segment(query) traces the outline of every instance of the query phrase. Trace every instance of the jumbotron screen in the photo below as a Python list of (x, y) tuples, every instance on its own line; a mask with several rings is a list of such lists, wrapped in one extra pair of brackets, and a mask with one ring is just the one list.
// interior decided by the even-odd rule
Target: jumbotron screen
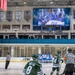
[[(57, 30), (58, 29), (58, 30), (69, 30), (70, 29), (70, 12), (71, 12), (71, 9), (70, 8), (35, 8), (33, 9), (33, 25), (35, 27), (37, 26), (37, 27), (40, 27), (41, 30), (41, 27), (46, 27), (46, 28), (52, 29), (53, 28), (54, 31), (55, 29)], [(67, 27), (66, 26), (67, 26)], [(67, 28), (67, 29), (66, 28)]]

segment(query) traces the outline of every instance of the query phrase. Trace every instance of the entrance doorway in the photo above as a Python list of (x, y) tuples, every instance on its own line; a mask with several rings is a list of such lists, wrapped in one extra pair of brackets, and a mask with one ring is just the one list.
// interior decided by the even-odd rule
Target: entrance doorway
[(9, 35), (4, 35), (4, 39), (9, 39)]
[(57, 39), (61, 39), (61, 35), (57, 35)]

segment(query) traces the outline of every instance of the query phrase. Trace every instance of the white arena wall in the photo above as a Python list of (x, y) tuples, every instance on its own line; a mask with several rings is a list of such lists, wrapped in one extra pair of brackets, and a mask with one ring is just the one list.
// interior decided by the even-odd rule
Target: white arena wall
[[(20, 25), (21, 27), (20, 26), (20, 31), (13, 31), (11, 26), (10, 30), (4, 30), (4, 32), (1, 28), (0, 32), (2, 35), (2, 32), (4, 36), (4, 33), (12, 33), (10, 34), (15, 33), (16, 35), (16, 37), (19, 32), (24, 33), (32, 33), (30, 32), (34, 33), (32, 32), (37, 33), (41, 31), (34, 31), (33, 28), (33, 23), (32, 25), (33, 21), (33, 8), (55, 8), (53, 7), (46, 7), (40, 6), (36, 7), (38, 6), (33, 7), (29, 7), (25, 6), (27, 7), (8, 7), (7, 11), (13, 11), (13, 15), (14, 13), (12, 21), (10, 22), (9, 23), (6, 19), (6, 12), (4, 12), (4, 22), (3, 20), (0, 24), (1, 26), (4, 25), (12, 25), (10, 26), (15, 25)], [(32, 49), (35, 49), (33, 48), (36, 47), (38, 47), (37, 52), (37, 53), (39, 52), (39, 48), (42, 47), (44, 47), (44, 51), (41, 52), (45, 53), (46, 51), (45, 46), (48, 46), (55, 49), (55, 48), (60, 47), (66, 47), (64, 48), (69, 47), (73, 47), (73, 51), (75, 49), (74, 45), (75, 47), (75, 44), (20, 44), (22, 43), (18, 44), (8, 44), (4, 43), (2, 44), (1, 42), (0, 47), (3, 47), (2, 49), (3, 51), (4, 47), (7, 47), (9, 48), (8, 51), (9, 49), (10, 51), (10, 47), (15, 47), (19, 46), (17, 47), (21, 46), (23, 46), (19, 48), (23, 49), (21, 48), (24, 46), (26, 46), (27, 50), (29, 46), (32, 47), (33, 47)], [(73, 17), (74, 16), (73, 13), (74, 9), (75, 11), (75, 6), (65, 6), (61, 7), (60, 5), (60, 7), (58, 6), (56, 7), (63, 8), (71, 8), (71, 15), (70, 19), (71, 21), (70, 30), (66, 31), (62, 31), (69, 34), (68, 38), (69, 37), (70, 40), (70, 34), (71, 32), (75, 32), (74, 27), (75, 21)], [(23, 17), (21, 21), (19, 22), (15, 20), (15, 12), (17, 11), (22, 11), (23, 13), (22, 12), (22, 17)], [(31, 18), (28, 22), (25, 20), (23, 14), (24, 16), (24, 11), (26, 11), (27, 10), (31, 11)], [(30, 30), (27, 31), (23, 31), (22, 29), (22, 25), (30, 25)], [(15, 57), (18, 56), (16, 55), (12, 53), (12, 49), (11, 51), (11, 54), (14, 56), (15, 55)], [(20, 49), (19, 51), (19, 55), (21, 58), (21, 53), (20, 55), (21, 50)], [(34, 50), (31, 52), (33, 53), (29, 52), (32, 54), (35, 53), (36, 53)], [(1, 55), (4, 56), (6, 56), (6, 52), (5, 55)], [(23, 54), (23, 51), (22, 54), (24, 55), (26, 54)], [(1, 8), (0, 11), (2, 11)], [(62, 57), (64, 55), (63, 53)], [(17, 49), (16, 51), (18, 52)], [(30, 56), (32, 55), (27, 55)], [(56, 54), (56, 51), (55, 52)]]
[[(32, 31), (33, 31), (33, 23), (32, 25), (33, 19), (32, 20), (33, 14), (33, 8), (57, 8), (52, 6), (53, 7), (46, 7), (40, 6), (36, 7), (38, 6), (32, 7), (34, 6), (30, 7), (26, 7), (28, 6), (24, 7), (8, 7), (7, 11), (13, 11), (13, 15), (14, 13), (13, 18), (11, 22), (7, 22), (9, 21), (5, 20), (6, 18), (4, 15), (4, 20), (5, 21), (1, 22), (1, 25), (7, 24), (10, 25), (18, 24), (22, 25), (25, 24), (29, 24), (31, 29), (29, 30)], [(15, 20), (15, 12), (18, 11), (23, 11), (24, 12), (26, 10), (30, 10), (31, 12), (31, 18), (29, 22), (25, 21), (23, 17), (22, 20), (19, 22)], [(73, 11), (75, 10), (75, 6), (67, 6), (69, 7), (65, 6), (58, 6), (56, 7), (63, 8), (71, 8), (71, 19), (70, 17), (71, 23), (70, 28), (71, 30), (69, 31), (73, 31), (73, 25), (75, 24), (75, 20), (73, 18)], [(25, 14), (23, 13), (22, 12), (23, 15), (22, 16)], [(0, 11), (2, 11), (1, 8)], [(6, 16), (6, 11), (5, 14)]]

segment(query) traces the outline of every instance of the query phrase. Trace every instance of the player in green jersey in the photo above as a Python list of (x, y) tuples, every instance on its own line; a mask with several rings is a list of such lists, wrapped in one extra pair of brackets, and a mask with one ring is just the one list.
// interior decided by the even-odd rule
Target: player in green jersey
[(59, 71), (61, 66), (61, 61), (60, 52), (58, 50), (57, 53), (54, 57), (53, 62), (53, 64), (52, 71), (50, 75), (53, 75), (54, 71), (57, 70), (57, 74), (55, 75), (59, 75)]
[(24, 68), (23, 72), (24, 72), (25, 75), (44, 75), (41, 69), (42, 67), (42, 66), (38, 61), (38, 55), (34, 54), (32, 56), (33, 60), (28, 62)]

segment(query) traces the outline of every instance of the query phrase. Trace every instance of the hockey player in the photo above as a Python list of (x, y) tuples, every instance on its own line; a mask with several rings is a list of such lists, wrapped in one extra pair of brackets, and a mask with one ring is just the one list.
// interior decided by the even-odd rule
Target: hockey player
[(32, 56), (33, 60), (28, 62), (24, 68), (23, 72), (24, 72), (25, 75), (44, 75), (41, 69), (42, 67), (42, 66), (38, 61), (38, 55), (34, 54)]
[(54, 75), (53, 74), (56, 69), (57, 71), (56, 75), (59, 75), (59, 72), (61, 65), (62, 60), (61, 62), (60, 52), (58, 50), (57, 53), (54, 57), (53, 64), (52, 71), (50, 75)]

